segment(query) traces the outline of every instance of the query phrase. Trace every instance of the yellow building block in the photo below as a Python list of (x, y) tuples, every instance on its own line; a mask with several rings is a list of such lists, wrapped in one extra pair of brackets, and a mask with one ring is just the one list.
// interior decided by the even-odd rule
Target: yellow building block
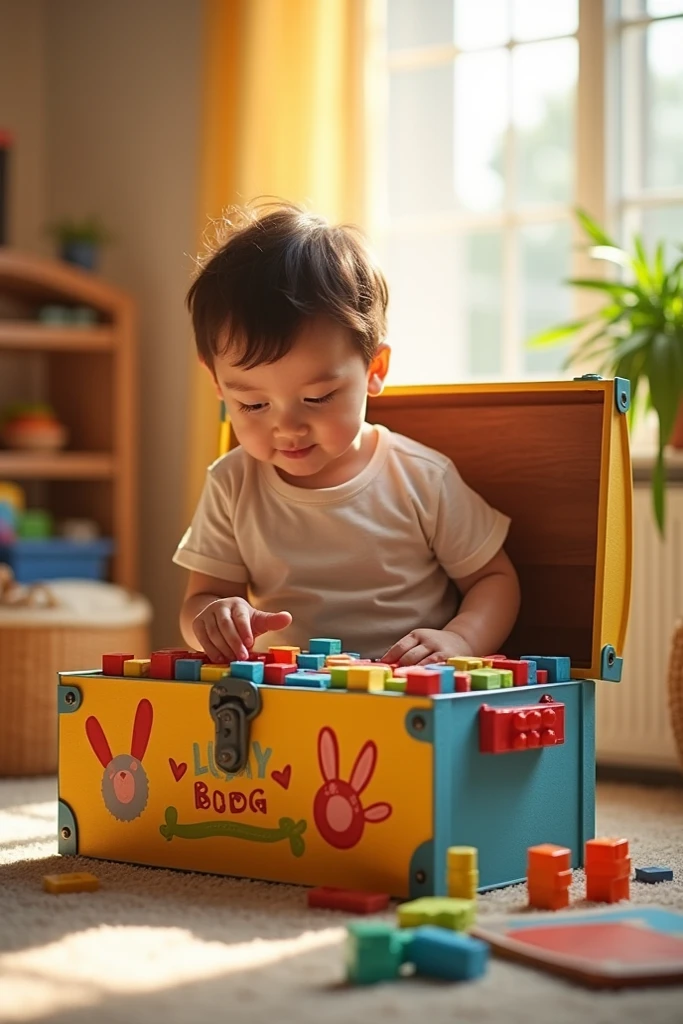
[(384, 690), (385, 673), (385, 669), (381, 667), (377, 668), (369, 666), (361, 666), (357, 667), (350, 667), (347, 672), (347, 688), (351, 690), (375, 692)]
[(475, 869), (469, 870), (449, 870), (447, 874), (447, 891), (449, 897), (470, 900), (476, 899), (479, 882), (479, 872)]
[(94, 875), (87, 873), (64, 873), (66, 874), (47, 875), (43, 877), (43, 889), (47, 892), (54, 894), (86, 892), (91, 892), (99, 889), (99, 879)]
[(455, 657), (447, 659), (447, 665), (452, 666), (458, 671), (468, 672), (474, 670), (479, 669), (483, 667), (483, 663), (482, 659), (469, 657)]
[(226, 675), (230, 675), (230, 665), (212, 664), (206, 664), (201, 666), (200, 673), (200, 681), (214, 682), (219, 680)]
[(432, 925), (456, 931), (466, 931), (474, 922), (476, 914), (476, 901), (466, 899), (438, 897), (423, 897), (397, 906), (397, 914), (400, 928), (411, 928), (423, 925)]
[(149, 677), (151, 660), (149, 659), (127, 659), (123, 664), (123, 668), (124, 676), (135, 677)]
[(447, 849), (447, 865), (449, 871), (456, 870), (473, 870), (477, 868), (478, 862), (478, 855), (477, 848), (470, 846), (452, 846)]

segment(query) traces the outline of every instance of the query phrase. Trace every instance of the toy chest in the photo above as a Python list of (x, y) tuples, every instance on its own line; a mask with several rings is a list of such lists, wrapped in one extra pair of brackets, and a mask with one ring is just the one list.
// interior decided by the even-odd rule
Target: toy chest
[[(61, 853), (294, 883), (362, 888), (404, 897), (446, 893), (446, 848), (462, 844), (479, 848), (480, 889), (508, 884), (525, 878), (527, 846), (549, 841), (571, 848), (574, 867), (581, 864), (584, 841), (594, 835), (596, 680), (619, 681), (631, 580), (631, 475), (626, 418), (629, 401), (627, 381), (585, 379), (562, 382), (392, 389), (370, 403), (368, 417), (452, 456), (466, 480), (513, 520), (507, 549), (521, 577), (522, 607), (515, 630), (504, 647), (505, 655), (563, 655), (572, 659), (570, 681), (422, 697), (393, 692), (370, 693), (249, 684), (238, 680), (197, 682), (105, 676), (99, 671), (60, 674), (59, 844)], [(542, 711), (535, 745), (523, 750), (510, 731), (512, 716)], [(240, 764), (237, 775), (221, 766)]]
[(27, 583), (56, 579), (78, 579), (105, 580), (107, 575), (107, 561), (113, 550), (113, 541), (106, 538), (89, 541), (74, 541), (63, 538), (16, 540), (10, 544), (0, 545), (0, 561), (9, 564), (18, 582)]

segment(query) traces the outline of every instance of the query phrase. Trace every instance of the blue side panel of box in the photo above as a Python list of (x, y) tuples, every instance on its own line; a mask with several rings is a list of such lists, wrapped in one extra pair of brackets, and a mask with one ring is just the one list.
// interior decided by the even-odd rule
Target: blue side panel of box
[(9, 564), (17, 580), (23, 584), (52, 579), (79, 579), (102, 580), (107, 577), (107, 560), (114, 548), (113, 540), (104, 538), (92, 541), (72, 541), (62, 538), (49, 538), (37, 540), (18, 540), (10, 544), (0, 545), (0, 561)]
[[(449, 845), (472, 845), (479, 850), (480, 888), (517, 882), (525, 879), (527, 847), (544, 842), (570, 847), (573, 867), (581, 866), (585, 841), (595, 835), (595, 682), (589, 680), (469, 694), (465, 697), (435, 699), (434, 715), (435, 780), (434, 785), (434, 894), (443, 895), (446, 891), (445, 866)], [(536, 704), (543, 692), (565, 704), (565, 743), (556, 746), (498, 754), (479, 752), (479, 708), (484, 704), (500, 708)]]

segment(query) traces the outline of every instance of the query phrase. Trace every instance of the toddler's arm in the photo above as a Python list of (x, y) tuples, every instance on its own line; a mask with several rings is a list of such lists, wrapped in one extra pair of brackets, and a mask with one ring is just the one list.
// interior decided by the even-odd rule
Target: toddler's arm
[(456, 656), (480, 656), (496, 653), (507, 638), (516, 620), (520, 604), (520, 591), (516, 570), (502, 548), (486, 565), (476, 572), (454, 581), (463, 597), (457, 615), (442, 629), (415, 629), (392, 646), (382, 659), (387, 662), (414, 665), (443, 660)]
[(289, 612), (268, 613), (254, 608), (247, 601), (247, 589), (245, 584), (224, 580), (191, 570), (180, 615), (180, 626), (183, 637), (190, 647), (196, 649), (198, 644), (214, 662), (248, 659), (255, 637), (262, 633), (285, 628), (292, 621)]

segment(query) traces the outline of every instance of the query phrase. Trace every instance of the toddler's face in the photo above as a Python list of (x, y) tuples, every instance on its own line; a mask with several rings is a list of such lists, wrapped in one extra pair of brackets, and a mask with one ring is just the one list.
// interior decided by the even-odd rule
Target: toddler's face
[(214, 373), (221, 396), (224, 400), (237, 438), (245, 450), (256, 459), (273, 464), (283, 478), (300, 486), (314, 487), (335, 486), (358, 473), (367, 396), (381, 393), (388, 362), (388, 347), (382, 344), (372, 365), (368, 368), (347, 329), (325, 317), (313, 317), (305, 322), (289, 353), (276, 362), (245, 369), (235, 365), (239, 352), (227, 352), (215, 358)]

